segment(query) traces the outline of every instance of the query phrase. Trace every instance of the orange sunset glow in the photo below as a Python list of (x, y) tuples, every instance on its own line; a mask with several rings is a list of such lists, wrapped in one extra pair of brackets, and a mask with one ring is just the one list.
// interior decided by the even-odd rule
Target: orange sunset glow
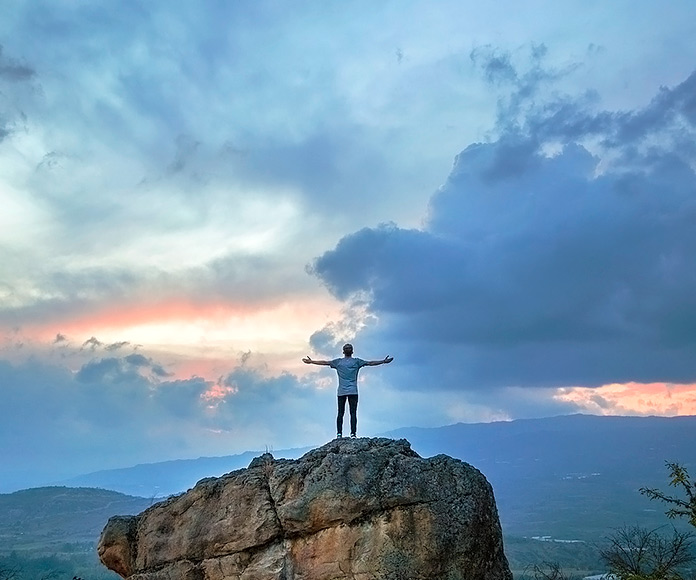
[(660, 415), (665, 416), (688, 415), (696, 415), (696, 384), (652, 383), (640, 383), (632, 382), (623, 384), (609, 384), (594, 388), (574, 387), (558, 389), (555, 399), (561, 401), (575, 403), (586, 412), (599, 415)]
[(21, 330), (25, 336), (45, 341), (52, 339), (59, 333), (68, 337), (88, 338), (93, 335), (106, 342), (125, 340), (146, 345), (198, 345), (204, 342), (211, 344), (221, 344), (238, 343), (239, 349), (248, 350), (269, 342), (290, 343), (298, 340), (305, 343), (308, 335), (339, 315), (340, 303), (328, 297), (310, 297), (265, 304), (193, 303), (174, 300), (160, 303), (127, 305), (107, 308), (77, 317), (48, 323), (25, 324)]
[(340, 312), (340, 304), (332, 298), (324, 297), (301, 297), (293, 300), (265, 304), (245, 303), (232, 304), (223, 302), (213, 303), (195, 303), (177, 300), (139, 304), (130, 304), (108, 307), (58, 322), (53, 320), (50, 324), (25, 324), (22, 329), (26, 335), (45, 340), (54, 337), (57, 331), (68, 336), (97, 336), (102, 340), (125, 340), (155, 344), (197, 344), (200, 340), (219, 341), (248, 341), (253, 344), (257, 340), (296, 340), (300, 335), (305, 341), (307, 329), (311, 332), (321, 327)]
[[(47, 350), (53, 345), (60, 351), (94, 350), (93, 340), (103, 348), (122, 343), (123, 352), (134, 349), (151, 356), (165, 367), (173, 378), (184, 379), (195, 376), (214, 379), (230, 371), (244, 353), (251, 355), (250, 364), (262, 365), (266, 374), (278, 373), (288, 369), (303, 375), (310, 371), (298, 361), (307, 351), (307, 337), (330, 322), (340, 320), (343, 315), (340, 302), (328, 296), (307, 296), (288, 301), (265, 304), (197, 304), (181, 301), (170, 301), (153, 304), (131, 304), (121, 307), (111, 307), (60, 322), (24, 325), (20, 330), (5, 329), (8, 357), (15, 360), (23, 360), (26, 349), (13, 348), (12, 344), (32, 344), (34, 349)], [(114, 349), (108, 348), (112, 357), (118, 354)], [(78, 356), (73, 364), (79, 364), (83, 356)]]

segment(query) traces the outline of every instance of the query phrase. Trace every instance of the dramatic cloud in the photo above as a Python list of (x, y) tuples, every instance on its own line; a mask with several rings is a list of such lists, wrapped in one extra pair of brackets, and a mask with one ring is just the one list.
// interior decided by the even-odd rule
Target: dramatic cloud
[[(210, 2), (203, 5), (161, 0), (88, 3), (4, 0), (0, 31), (0, 441), (3, 481), (46, 482), (46, 476), (166, 459), (315, 444), (333, 435), (335, 373), (302, 365), (303, 354), (339, 355), (341, 341), (356, 339), (356, 354), (366, 359), (395, 355), (395, 364), (365, 370), (361, 391), (360, 433), (375, 434), (398, 427), (554, 414), (592, 408), (583, 390), (560, 392), (549, 387), (580, 388), (618, 381), (691, 382), (694, 317), (693, 237), (694, 100), (692, 0), (597, 4), (568, 0), (561, 11), (507, 0), (487, 4), (468, 0), (364, 2)], [(606, 408), (626, 409), (617, 390)]]
[[(624, 113), (592, 112), (584, 104), (565, 97), (543, 102), (527, 98), (536, 95), (539, 83), (553, 75), (517, 73), (504, 56), (490, 56), (483, 68), (491, 81), (513, 81), (516, 90), (500, 114), (501, 133), (494, 142), (471, 145), (458, 156), (449, 178), (431, 200), (425, 229), (409, 230), (390, 225), (364, 229), (342, 239), (335, 249), (318, 258), (312, 268), (337, 298), (348, 301), (354, 296), (369, 296), (371, 311), (381, 322), (364, 334), (369, 344), (390, 343), (421, 362), (426, 371), (401, 375), (404, 386), (418, 390), (425, 379), (440, 388), (465, 390), (512, 386), (593, 386), (622, 382), (689, 382), (696, 379), (696, 361), (690, 354), (696, 342), (696, 159), (693, 148), (682, 145), (696, 134), (694, 75), (674, 88), (665, 88), (643, 109)], [(533, 72), (538, 69), (536, 50)]]
[(296, 445), (307, 445), (327, 437), (332, 421), (306, 421), (306, 409), (326, 406), (327, 416), (333, 411), (333, 399), (310, 383), (287, 374), (274, 377), (245, 358), (229, 373), (215, 381), (195, 376), (188, 379), (174, 379), (157, 361), (138, 353), (123, 356), (88, 359), (74, 374), (62, 365), (38, 364), (34, 361), (15, 366), (0, 360), (0, 380), (3, 390), (3, 403), (0, 407), (0, 438), (3, 448), (3, 477), (0, 492), (11, 490), (18, 484), (44, 484), (107, 466), (117, 467), (129, 464), (205, 454), (220, 455), (242, 449), (261, 449), (279, 443), (274, 427), (280, 423), (292, 434), (283, 440)]

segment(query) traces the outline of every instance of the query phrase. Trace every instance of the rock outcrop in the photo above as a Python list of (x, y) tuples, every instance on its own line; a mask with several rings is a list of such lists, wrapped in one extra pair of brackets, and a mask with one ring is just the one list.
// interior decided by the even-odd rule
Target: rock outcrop
[(337, 439), (295, 460), (276, 460), (268, 453), (253, 460), (249, 467), (218, 478), (204, 479), (186, 493), (158, 503), (136, 516), (111, 517), (100, 538), (98, 552), (103, 564), (130, 580), (451, 580), (508, 580), (512, 578), (503, 550), (502, 535), (492, 490), (484, 476), (472, 466), (444, 455), (424, 459), (414, 452), (406, 440), (372, 439)]

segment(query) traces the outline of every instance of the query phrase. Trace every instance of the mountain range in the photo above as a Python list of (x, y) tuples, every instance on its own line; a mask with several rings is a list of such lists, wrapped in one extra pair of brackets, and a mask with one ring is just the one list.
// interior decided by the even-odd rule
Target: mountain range
[[(656, 487), (671, 493), (665, 461), (680, 462), (696, 476), (696, 417), (607, 417), (575, 415), (479, 424), (458, 424), (436, 428), (405, 428), (380, 435), (395, 438), (406, 438), (423, 458), (443, 453), (464, 460), (480, 470), (492, 484), (505, 539), (505, 552), (517, 577), (539, 562), (557, 562), (580, 577), (604, 570), (598, 549), (606, 537), (624, 525), (639, 525), (668, 532), (671, 523), (688, 530), (686, 523), (667, 520), (664, 505), (652, 502), (639, 492), (640, 487)], [(0, 567), (42, 565), (52, 573), (62, 564), (70, 574), (102, 580), (112, 580), (114, 576), (98, 564), (95, 549), (99, 533), (110, 516), (138, 513), (162, 497), (183, 492), (201, 479), (243, 468), (264, 451), (250, 451), (243, 454), (163, 462), (92, 473), (66, 481), (60, 485), (0, 494)], [(276, 458), (297, 458), (310, 449), (291, 449), (272, 452)], [(43, 565), (39, 556), (54, 558)]]
[(667, 524), (664, 505), (650, 501), (638, 491), (642, 487), (657, 487), (668, 491), (668, 474), (665, 461), (680, 462), (696, 476), (696, 417), (633, 417), (572, 415), (549, 418), (478, 424), (459, 424), (433, 429), (408, 428), (392, 432), (391, 437), (407, 437), (421, 455), (444, 453), (471, 463), (485, 474), (494, 489), (504, 531), (509, 535), (532, 537), (549, 537), (561, 540), (597, 541), (618, 526), (638, 524), (653, 528)]
[[(650, 501), (638, 491), (642, 487), (667, 487), (666, 461), (681, 462), (696, 475), (696, 417), (634, 417), (572, 415), (548, 418), (472, 424), (458, 424), (435, 428), (405, 428), (379, 435), (394, 438), (406, 438), (420, 455), (426, 457), (443, 453), (466, 461), (484, 473), (493, 486), (505, 534), (570, 541), (574, 540), (593, 541), (613, 527), (634, 523), (655, 527), (666, 523), (663, 506)], [(223, 457), (204, 458), (147, 464), (121, 469), (96, 472), (63, 482), (66, 486), (106, 488), (131, 495), (154, 498), (183, 492), (204, 477), (217, 476), (246, 466), (261, 451)], [(309, 449), (290, 449), (273, 452), (276, 457), (297, 458)]]

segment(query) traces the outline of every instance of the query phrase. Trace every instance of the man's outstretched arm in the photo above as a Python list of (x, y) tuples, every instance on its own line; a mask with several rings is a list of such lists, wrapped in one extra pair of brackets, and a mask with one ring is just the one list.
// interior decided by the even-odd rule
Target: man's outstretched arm
[(306, 364), (312, 364), (317, 365), (330, 366), (330, 361), (320, 360), (313, 360), (308, 356), (302, 359), (302, 361)]
[(394, 360), (392, 356), (387, 355), (384, 359), (380, 360), (372, 361), (367, 361), (366, 366), (376, 366), (390, 363)]

